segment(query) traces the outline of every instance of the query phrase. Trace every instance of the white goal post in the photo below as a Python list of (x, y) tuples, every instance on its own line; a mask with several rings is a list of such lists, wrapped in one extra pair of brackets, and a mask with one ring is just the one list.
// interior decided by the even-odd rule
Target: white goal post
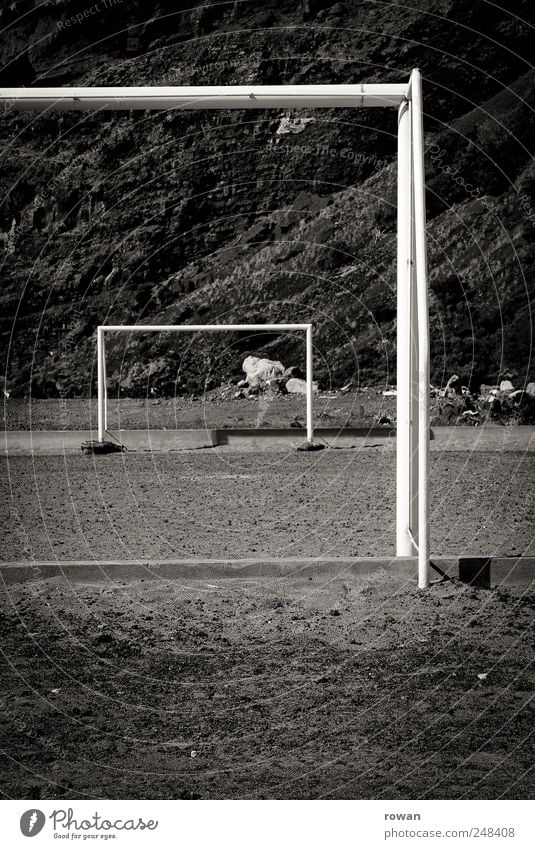
[(398, 557), (418, 555), (419, 586), (423, 588), (429, 585), (429, 405), (430, 368), (428, 303), (422, 82), (420, 70), (414, 68), (408, 81), (397, 84), (299, 85), (191, 86), (0, 88), (0, 104), (5, 111), (93, 110), (255, 109), (387, 107), (396, 109), (398, 119), (397, 381), (396, 553)]
[(312, 324), (208, 324), (204, 325), (102, 325), (97, 328), (97, 373), (98, 395), (98, 441), (103, 442), (105, 433), (108, 429), (107, 416), (106, 358), (105, 339), (105, 332), (125, 332), (129, 333), (140, 332), (148, 333), (161, 332), (174, 332), (189, 333), (201, 331), (222, 332), (236, 331), (257, 332), (273, 331), (277, 332), (304, 331), (306, 344), (306, 420), (307, 442), (312, 444), (313, 438), (313, 351)]

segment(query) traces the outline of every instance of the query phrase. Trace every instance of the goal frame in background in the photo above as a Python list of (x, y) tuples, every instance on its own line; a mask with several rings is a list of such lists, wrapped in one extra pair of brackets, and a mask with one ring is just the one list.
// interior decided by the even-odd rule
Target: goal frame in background
[(429, 585), (429, 408), (430, 368), (424, 151), (422, 80), (420, 70), (413, 69), (407, 82), (378, 84), (243, 86), (189, 86), (0, 88), (0, 104), (4, 111), (47, 111), (158, 110), (189, 109), (193, 110), (387, 107), (396, 109), (398, 116), (397, 322), (396, 553), (398, 557), (418, 555), (418, 582), (421, 589)]
[(313, 348), (312, 325), (306, 322), (298, 324), (230, 324), (218, 325), (214, 324), (198, 325), (102, 325), (97, 328), (97, 359), (98, 441), (103, 443), (104, 435), (108, 430), (107, 411), (106, 359), (105, 334), (111, 332), (143, 333), (165, 332), (192, 333), (205, 331), (216, 332), (243, 331), (252, 332), (282, 332), (305, 331), (306, 355), (306, 419), (307, 443), (313, 443)]

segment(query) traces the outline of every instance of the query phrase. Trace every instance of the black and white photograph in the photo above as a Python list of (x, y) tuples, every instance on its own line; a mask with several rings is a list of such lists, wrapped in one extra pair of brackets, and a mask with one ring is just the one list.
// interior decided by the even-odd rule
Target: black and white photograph
[[(182, 842), (199, 846), (385, 845), (531, 846), (535, 790), (535, 332), (535, 10), (529, 0), (264, 0), (5, 0), (0, 9), (0, 271), (3, 426), (1, 470), (0, 806), (12, 845), (57, 845), (57, 840), (122, 840), (122, 845), (179, 845), (171, 820), (192, 817)], [(337, 810), (370, 831), (347, 833)]]

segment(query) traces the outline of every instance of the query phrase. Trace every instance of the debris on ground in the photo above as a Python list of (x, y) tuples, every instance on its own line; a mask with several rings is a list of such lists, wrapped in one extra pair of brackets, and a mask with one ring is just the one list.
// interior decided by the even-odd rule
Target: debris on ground
[(292, 118), (289, 116), (284, 116), (281, 120), (279, 125), (276, 131), (276, 135), (295, 134), (299, 134), (303, 132), (308, 124), (314, 123), (316, 119), (311, 117), (296, 118)]
[(431, 425), (463, 425), (479, 426), (488, 423), (502, 425), (535, 424), (535, 395), (529, 391), (535, 384), (527, 384), (526, 388), (515, 388), (510, 379), (502, 380), (498, 385), (481, 384), (478, 392), (471, 392), (468, 387), (462, 385), (458, 375), (453, 375), (442, 390), (431, 386), (431, 397), (433, 404), (431, 412)]
[(89, 441), (82, 442), (80, 447), (83, 453), (87, 455), (94, 454), (99, 454), (122, 453), (126, 452), (126, 447), (120, 443), (109, 440), (104, 440), (101, 442), (97, 440), (87, 440)]
[(382, 414), (378, 419), (378, 424), (382, 426), (390, 426), (394, 423), (393, 422), (389, 415)]

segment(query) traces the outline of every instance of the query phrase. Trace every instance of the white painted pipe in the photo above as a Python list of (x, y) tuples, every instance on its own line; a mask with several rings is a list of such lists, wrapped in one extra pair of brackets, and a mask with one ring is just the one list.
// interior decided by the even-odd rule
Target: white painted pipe
[(216, 109), (312, 108), (395, 107), (407, 96), (408, 83), (390, 84), (374, 84), (271, 86), (135, 86), (101, 87), (5, 88), (0, 88), (0, 108), (5, 112), (59, 110), (70, 111), (103, 110)]
[(217, 324), (193, 325), (103, 325), (98, 328), (104, 332), (131, 332), (135, 331), (152, 332), (172, 332), (227, 331), (275, 331), (306, 330), (312, 325), (304, 324), (241, 324), (223, 325)]
[(306, 387), (307, 391), (306, 402), (307, 436), (307, 441), (312, 444), (313, 438), (313, 354), (312, 331), (312, 326), (308, 325), (306, 332)]
[(105, 418), (104, 371), (104, 331), (102, 327), (97, 327), (97, 408), (98, 430), (98, 441), (103, 443), (105, 428)]
[(284, 331), (297, 330), (306, 332), (306, 372), (307, 392), (306, 397), (307, 441), (313, 442), (313, 359), (312, 324), (244, 324), (222, 325), (209, 324), (205, 325), (102, 325), (97, 328), (97, 361), (98, 383), (98, 440), (102, 443), (107, 427), (107, 396), (105, 350), (105, 332), (187, 332), (210, 331), (224, 332), (235, 331)]
[(107, 432), (108, 428), (108, 408), (107, 385), (106, 358), (106, 347), (105, 334), (102, 332), (102, 382), (104, 418), (104, 432)]
[(419, 521), (418, 556), (419, 588), (427, 588), (429, 583), (429, 408), (430, 362), (428, 289), (427, 270), (425, 184), (423, 113), (422, 84), (420, 71), (415, 69), (411, 76), (414, 201), (414, 210), (418, 325), (419, 346), (418, 367), (419, 396), (418, 486), (418, 517)]
[(412, 233), (411, 209), (412, 185), (411, 122), (410, 103), (406, 101), (400, 105), (398, 113), (398, 175), (397, 198), (397, 414), (396, 437), (396, 553), (398, 557), (415, 555), (416, 551), (411, 536), (411, 501), (412, 497), (411, 456), (411, 333)]
[(419, 471), (419, 381), (418, 370), (419, 348), (418, 299), (416, 277), (414, 207), (414, 186), (412, 176), (412, 144), (411, 147), (411, 245), (410, 249), (411, 267), (411, 274), (410, 285), (411, 289), (410, 308), (411, 343), (410, 356), (410, 514), (409, 518), (414, 555), (418, 553), (419, 525), (419, 491), (418, 487)]

